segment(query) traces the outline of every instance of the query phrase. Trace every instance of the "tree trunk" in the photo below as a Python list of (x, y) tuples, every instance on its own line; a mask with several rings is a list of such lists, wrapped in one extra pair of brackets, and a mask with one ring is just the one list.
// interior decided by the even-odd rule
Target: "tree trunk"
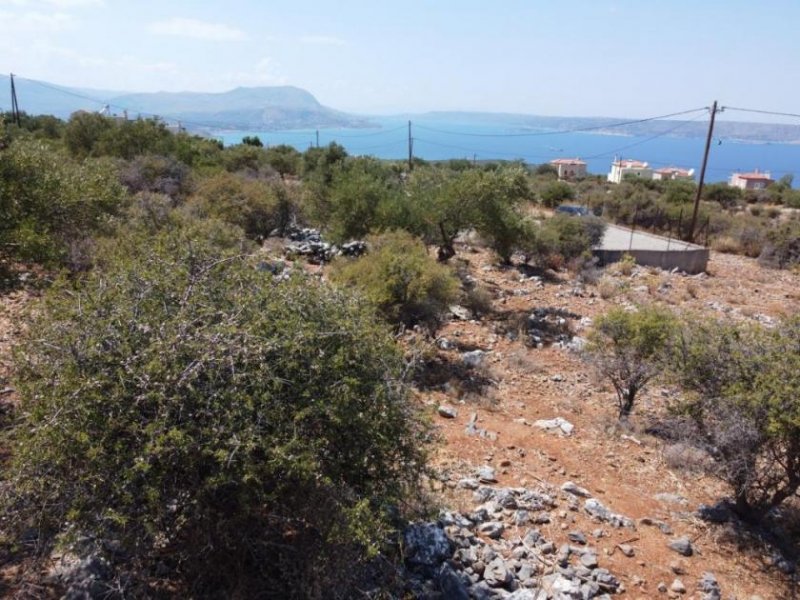
[(437, 258), (439, 262), (446, 262), (456, 254), (451, 237), (446, 234), (444, 224), (440, 222), (439, 227), (442, 239), (437, 252)]

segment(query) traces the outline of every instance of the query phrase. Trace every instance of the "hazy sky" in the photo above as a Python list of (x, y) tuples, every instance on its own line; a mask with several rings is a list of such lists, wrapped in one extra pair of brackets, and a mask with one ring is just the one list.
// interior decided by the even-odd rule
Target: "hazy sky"
[(0, 0), (0, 71), (66, 85), (132, 91), (221, 91), (238, 86), (291, 84), (310, 90), (324, 104), (344, 110), (377, 113), (455, 109), (561, 115), (649, 116), (707, 105), (715, 98), (729, 105), (800, 113), (800, 0), (575, 0), (568, 2), (529, 0), (337, 0), (270, 1), (266, 0)]

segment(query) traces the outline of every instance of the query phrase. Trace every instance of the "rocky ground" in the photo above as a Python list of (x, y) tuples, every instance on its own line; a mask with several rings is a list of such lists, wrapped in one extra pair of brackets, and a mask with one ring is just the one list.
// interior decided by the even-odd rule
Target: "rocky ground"
[[(438, 474), (434, 489), (445, 509), (435, 521), (413, 524), (405, 533), (405, 554), (413, 592), (418, 597), (544, 599), (608, 597), (765, 600), (795, 597), (792, 568), (771, 546), (743, 537), (737, 527), (713, 511), (700, 512), (701, 506), (712, 507), (725, 493), (725, 488), (699, 471), (700, 458), (684, 447), (670, 445), (645, 433), (645, 429), (676, 396), (677, 390), (655, 385), (640, 400), (634, 417), (625, 428), (617, 424), (613, 391), (582, 361), (579, 350), (594, 318), (616, 305), (657, 302), (680, 310), (772, 325), (781, 317), (800, 312), (800, 274), (762, 269), (753, 259), (713, 253), (707, 274), (692, 276), (637, 266), (627, 275), (612, 266), (581, 283), (572, 273), (539, 273), (519, 268), (500, 268), (488, 251), (461, 246), (457, 260), (463, 279), (487, 290), (493, 310), (479, 319), (463, 307), (453, 307), (451, 318), (437, 333), (428, 375), (417, 387), (420, 408), (429, 413), (441, 437), (434, 456)], [(19, 315), (37, 294), (22, 290), (3, 295), (0, 313), (0, 404), (14, 401), (10, 382), (10, 347), (18, 333)], [(299, 240), (289, 250), (298, 255), (324, 259), (331, 249)], [(281, 270), (279, 243), (266, 245), (275, 258), (264, 263), (269, 270)], [(325, 266), (311, 265), (311, 269), (324, 272)]]

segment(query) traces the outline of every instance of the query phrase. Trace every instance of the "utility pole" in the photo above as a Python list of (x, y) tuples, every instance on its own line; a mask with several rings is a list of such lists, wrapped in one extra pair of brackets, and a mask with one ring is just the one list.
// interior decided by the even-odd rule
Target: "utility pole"
[(408, 122), (408, 167), (410, 172), (413, 168), (413, 146), (412, 127), (412, 123), (410, 119)]
[(709, 126), (699, 180), (695, 198), (693, 212), (689, 228), (688, 241), (693, 242), (699, 207), (703, 186), (712, 137), (716, 113), (718, 112), (717, 105), (717, 100), (712, 103)]
[(19, 108), (15, 85), (14, 76), (13, 72), (10, 75), (11, 103), (12, 103), (12, 117), (17, 126), (21, 127), (20, 113)]
[(317, 129), (316, 132), (316, 147), (319, 148), (319, 129)]

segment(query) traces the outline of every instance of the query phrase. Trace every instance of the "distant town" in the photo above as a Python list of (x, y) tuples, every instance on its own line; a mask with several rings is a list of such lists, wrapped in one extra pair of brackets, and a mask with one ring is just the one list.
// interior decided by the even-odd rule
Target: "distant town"
[[(649, 180), (685, 180), (694, 181), (695, 169), (672, 166), (655, 169), (647, 162), (633, 159), (627, 159), (615, 158), (612, 162), (607, 178), (609, 182), (619, 184), (627, 178), (633, 178)], [(728, 186), (744, 190), (765, 190), (773, 181), (769, 172), (762, 172), (756, 169), (751, 172), (733, 172), (728, 181)], [(579, 158), (558, 158), (549, 162), (557, 171), (559, 180), (573, 180), (582, 178), (587, 176), (587, 163)]]

